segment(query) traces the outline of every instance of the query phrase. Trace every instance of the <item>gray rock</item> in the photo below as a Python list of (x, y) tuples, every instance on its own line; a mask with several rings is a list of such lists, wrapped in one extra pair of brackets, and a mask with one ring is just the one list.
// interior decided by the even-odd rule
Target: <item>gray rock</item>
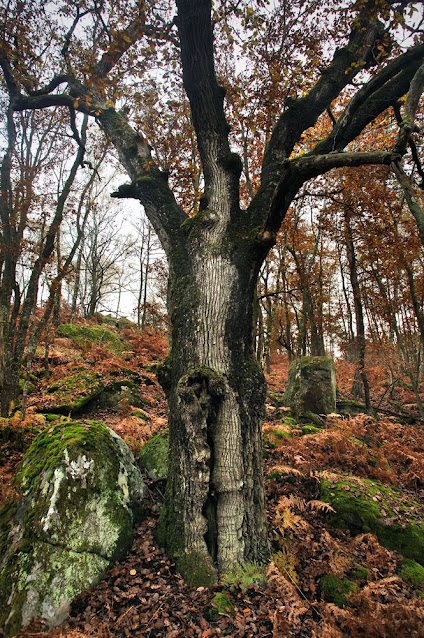
[(309, 412), (316, 414), (329, 414), (335, 412), (336, 406), (336, 376), (334, 363), (331, 358), (323, 357), (302, 357), (291, 363), (285, 393), (285, 404), (291, 407), (296, 416), (301, 416)]
[(141, 467), (144, 468), (150, 478), (156, 480), (166, 479), (168, 475), (169, 451), (169, 434), (167, 432), (163, 434), (156, 433), (152, 438), (147, 441), (141, 449), (138, 456), (138, 461)]
[(22, 502), (8, 505), (0, 512), (0, 622), (6, 638), (12, 635), (35, 618), (44, 618), (48, 627), (53, 627), (61, 623), (69, 612), (70, 604), (79, 593), (97, 584), (111, 562), (123, 556), (132, 543), (134, 517), (145, 492), (144, 484), (131, 452), (122, 439), (103, 424), (93, 422), (68, 422), (42, 432), (28, 450), (16, 478), (22, 490)]

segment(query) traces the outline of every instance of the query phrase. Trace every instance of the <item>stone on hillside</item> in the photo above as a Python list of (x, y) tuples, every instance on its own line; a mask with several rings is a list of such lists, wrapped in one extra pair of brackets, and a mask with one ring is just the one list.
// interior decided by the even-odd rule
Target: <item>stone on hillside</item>
[(107, 380), (103, 389), (95, 399), (94, 404), (96, 408), (105, 409), (115, 408), (124, 402), (129, 405), (140, 408), (144, 406), (144, 402), (141, 397), (141, 385), (149, 385), (153, 383), (149, 377), (146, 382), (146, 376), (129, 369), (123, 369), (120, 374), (120, 378)]
[(103, 391), (105, 387), (104, 379), (96, 371), (85, 368), (82, 368), (73, 374), (50, 383), (48, 387), (45, 399), (46, 405), (44, 409), (49, 412), (53, 412), (61, 414), (72, 414), (80, 412), (89, 403)]
[(352, 400), (343, 399), (337, 401), (336, 406), (336, 412), (341, 414), (345, 414), (351, 416), (355, 416), (359, 414), (365, 414), (367, 413), (365, 404)]
[(168, 474), (168, 459), (169, 437), (168, 433), (162, 434), (157, 433), (143, 446), (139, 453), (138, 460), (140, 466), (145, 469), (149, 477), (154, 480), (166, 479)]
[(83, 345), (87, 343), (93, 343), (94, 345), (103, 346), (116, 354), (120, 354), (126, 350), (130, 350), (129, 344), (119, 337), (114, 329), (105, 324), (98, 325), (84, 324), (63, 324), (58, 327), (56, 332), (57, 336), (66, 337), (71, 339), (78, 345)]
[(378, 482), (352, 476), (334, 475), (334, 478), (326, 478), (321, 480), (321, 499), (330, 504), (336, 512), (327, 514), (326, 518), (327, 522), (345, 531), (349, 529), (352, 534), (365, 533), (372, 533), (376, 535), (381, 545), (389, 549), (397, 551), (406, 557), (424, 565), (424, 506), (415, 496), (404, 492), (396, 487), (384, 485)]
[(129, 369), (123, 369), (117, 372), (112, 371), (108, 376), (101, 375), (94, 370), (81, 368), (73, 374), (50, 383), (43, 401), (43, 409), (47, 412), (53, 412), (66, 415), (87, 412), (93, 409), (114, 409), (123, 403), (136, 407), (143, 407), (144, 402), (141, 396), (141, 385), (151, 385), (155, 384), (149, 377)]
[(95, 422), (69, 422), (49, 428), (40, 433), (28, 450), (16, 478), (22, 493), (22, 501), (7, 505), (0, 513), (0, 623), (7, 638), (34, 619), (42, 617), (50, 628), (60, 624), (68, 613), (71, 601), (81, 592), (93, 586), (99, 581), (111, 562), (122, 557), (132, 543), (134, 517), (139, 509), (145, 490), (144, 484), (129, 448), (118, 436), (103, 424)]
[(292, 408), (293, 413), (300, 417), (308, 412), (318, 414), (329, 414), (335, 412), (336, 406), (336, 378), (334, 362), (331, 358), (323, 357), (302, 357), (291, 363), (285, 393), (285, 403)]

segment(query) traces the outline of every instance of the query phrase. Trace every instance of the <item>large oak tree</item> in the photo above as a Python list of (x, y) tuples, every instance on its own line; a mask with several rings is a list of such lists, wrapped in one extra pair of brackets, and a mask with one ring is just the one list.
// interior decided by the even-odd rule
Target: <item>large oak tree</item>
[[(247, 206), (241, 207), (240, 186), (244, 165), (230, 144), (230, 129), (226, 117), (226, 91), (217, 79), (216, 58), (221, 40), (214, 43), (214, 21), (211, 16), (211, 0), (175, 0), (176, 17), (167, 25), (160, 18), (162, 3), (138, 1), (127, 23), (125, 14), (113, 30), (106, 31), (102, 3), (81, 2), (62, 43), (62, 62), (38, 83), (26, 75), (19, 60), (19, 48), (27, 35), (10, 40), (3, 48), (0, 61), (13, 112), (59, 106), (93, 115), (115, 147), (131, 182), (120, 187), (115, 196), (139, 200), (161, 241), (169, 263), (168, 311), (171, 321), (170, 354), (158, 373), (169, 401), (170, 465), (165, 501), (159, 523), (159, 537), (191, 583), (209, 583), (214, 577), (215, 569), (227, 570), (235, 563), (266, 560), (268, 553), (263, 484), (261, 419), (265, 395), (265, 380), (254, 354), (253, 333), (255, 292), (259, 272), (293, 198), (306, 181), (338, 167), (399, 162), (406, 150), (423, 84), (423, 44), (418, 33), (411, 47), (403, 50), (393, 42), (411, 4), (405, 1), (359, 0), (328, 24), (328, 32), (337, 33), (336, 20), (340, 18), (340, 43), (322, 68), (311, 75), (308, 56), (297, 58), (296, 99), (288, 96), (284, 103), (275, 101), (260, 173), (260, 183)], [(191, 217), (181, 208), (170, 185), (169, 173), (159, 166), (148, 140), (131, 124), (131, 120), (106, 98), (107, 79), (138, 44), (154, 40), (169, 42), (179, 54), (183, 84), (189, 103), (203, 174), (203, 192), (198, 213)], [(385, 150), (361, 149), (354, 142), (374, 119), (408, 93), (408, 98), (396, 145)], [(95, 16), (105, 41), (96, 60), (86, 56), (83, 69), (76, 66), (71, 44), (88, 14)], [(328, 110), (333, 121), (331, 133), (304, 152), (300, 151), (304, 133)], [(241, 30), (240, 12), (245, 2), (216, 2), (216, 14), (231, 29), (231, 15)], [(275, 56), (270, 63), (282, 79), (292, 59)], [(352, 97), (334, 118), (331, 110), (333, 102), (348, 89)], [(254, 5), (275, 7), (274, 17), (291, 6), (289, 2), (259, 2)], [(312, 10), (321, 4), (312, 1), (293, 3)], [(244, 26), (255, 16), (246, 4)], [(148, 59), (155, 47), (146, 43), (142, 53)], [(305, 79), (300, 71), (302, 61), (309, 70)], [(305, 24), (312, 24), (305, 10)]]

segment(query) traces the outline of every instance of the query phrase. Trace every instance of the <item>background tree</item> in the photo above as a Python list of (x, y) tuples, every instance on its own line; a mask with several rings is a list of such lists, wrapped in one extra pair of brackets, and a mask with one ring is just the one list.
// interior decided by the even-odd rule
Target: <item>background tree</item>
[[(7, 112), (7, 135), (8, 145), (1, 167), (1, 194), (0, 205), (2, 242), (0, 296), (1, 328), (0, 341), (1, 416), (7, 416), (11, 405), (16, 405), (19, 392), (19, 375), (28, 333), (32, 324), (31, 336), (33, 341), (39, 338), (41, 330), (35, 330), (35, 313), (38, 297), (40, 278), (53, 255), (67, 200), (84, 157), (84, 147), (88, 118), (84, 118), (81, 133), (77, 133), (80, 145), (69, 168), (64, 169), (58, 180), (56, 193), (46, 190), (46, 181), (51, 177), (58, 154), (71, 151), (70, 142), (63, 139), (63, 121), (55, 112), (41, 124), (38, 113), (21, 117), (17, 128), (10, 107)], [(66, 271), (61, 267), (55, 278), (54, 288), (58, 286)], [(51, 311), (52, 305), (46, 307)]]

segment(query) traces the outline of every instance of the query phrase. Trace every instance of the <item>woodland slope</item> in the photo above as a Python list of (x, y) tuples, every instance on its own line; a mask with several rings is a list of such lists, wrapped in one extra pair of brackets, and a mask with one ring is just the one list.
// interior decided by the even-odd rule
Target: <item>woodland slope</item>
[[(48, 633), (38, 621), (23, 630), (18, 636), (84, 638), (176, 636), (235, 636), (337, 638), (424, 637), (424, 425), (415, 412), (411, 391), (405, 380), (389, 391), (384, 361), (371, 353), (367, 362), (373, 405), (379, 409), (375, 418), (362, 413), (351, 416), (337, 412), (319, 420), (315, 414), (296, 421), (282, 401), (289, 367), (285, 357), (274, 355), (268, 380), (268, 399), (263, 430), (269, 533), (273, 556), (267, 568), (251, 563), (229, 574), (211, 588), (188, 587), (155, 539), (155, 530), (166, 480), (145, 478), (149, 495), (144, 503), (145, 519), (136, 527), (134, 544), (125, 559), (114, 564), (96, 588), (77, 597), (64, 624)], [(128, 443), (137, 458), (143, 445), (156, 433), (163, 434), (167, 427), (167, 405), (153, 370), (166, 354), (165, 337), (99, 323), (75, 324), (74, 333), (59, 330), (49, 352), (49, 371), (44, 371), (44, 349), (39, 352), (25, 419), (19, 414), (1, 421), (0, 475), (2, 503), (15, 497), (13, 476), (25, 450), (37, 432), (67, 419), (69, 413), (106, 423)], [(336, 362), (339, 407), (347, 408), (355, 366), (342, 359)], [(89, 401), (82, 400), (94, 386), (95, 390)], [(350, 402), (350, 409), (360, 413), (360, 406)]]

